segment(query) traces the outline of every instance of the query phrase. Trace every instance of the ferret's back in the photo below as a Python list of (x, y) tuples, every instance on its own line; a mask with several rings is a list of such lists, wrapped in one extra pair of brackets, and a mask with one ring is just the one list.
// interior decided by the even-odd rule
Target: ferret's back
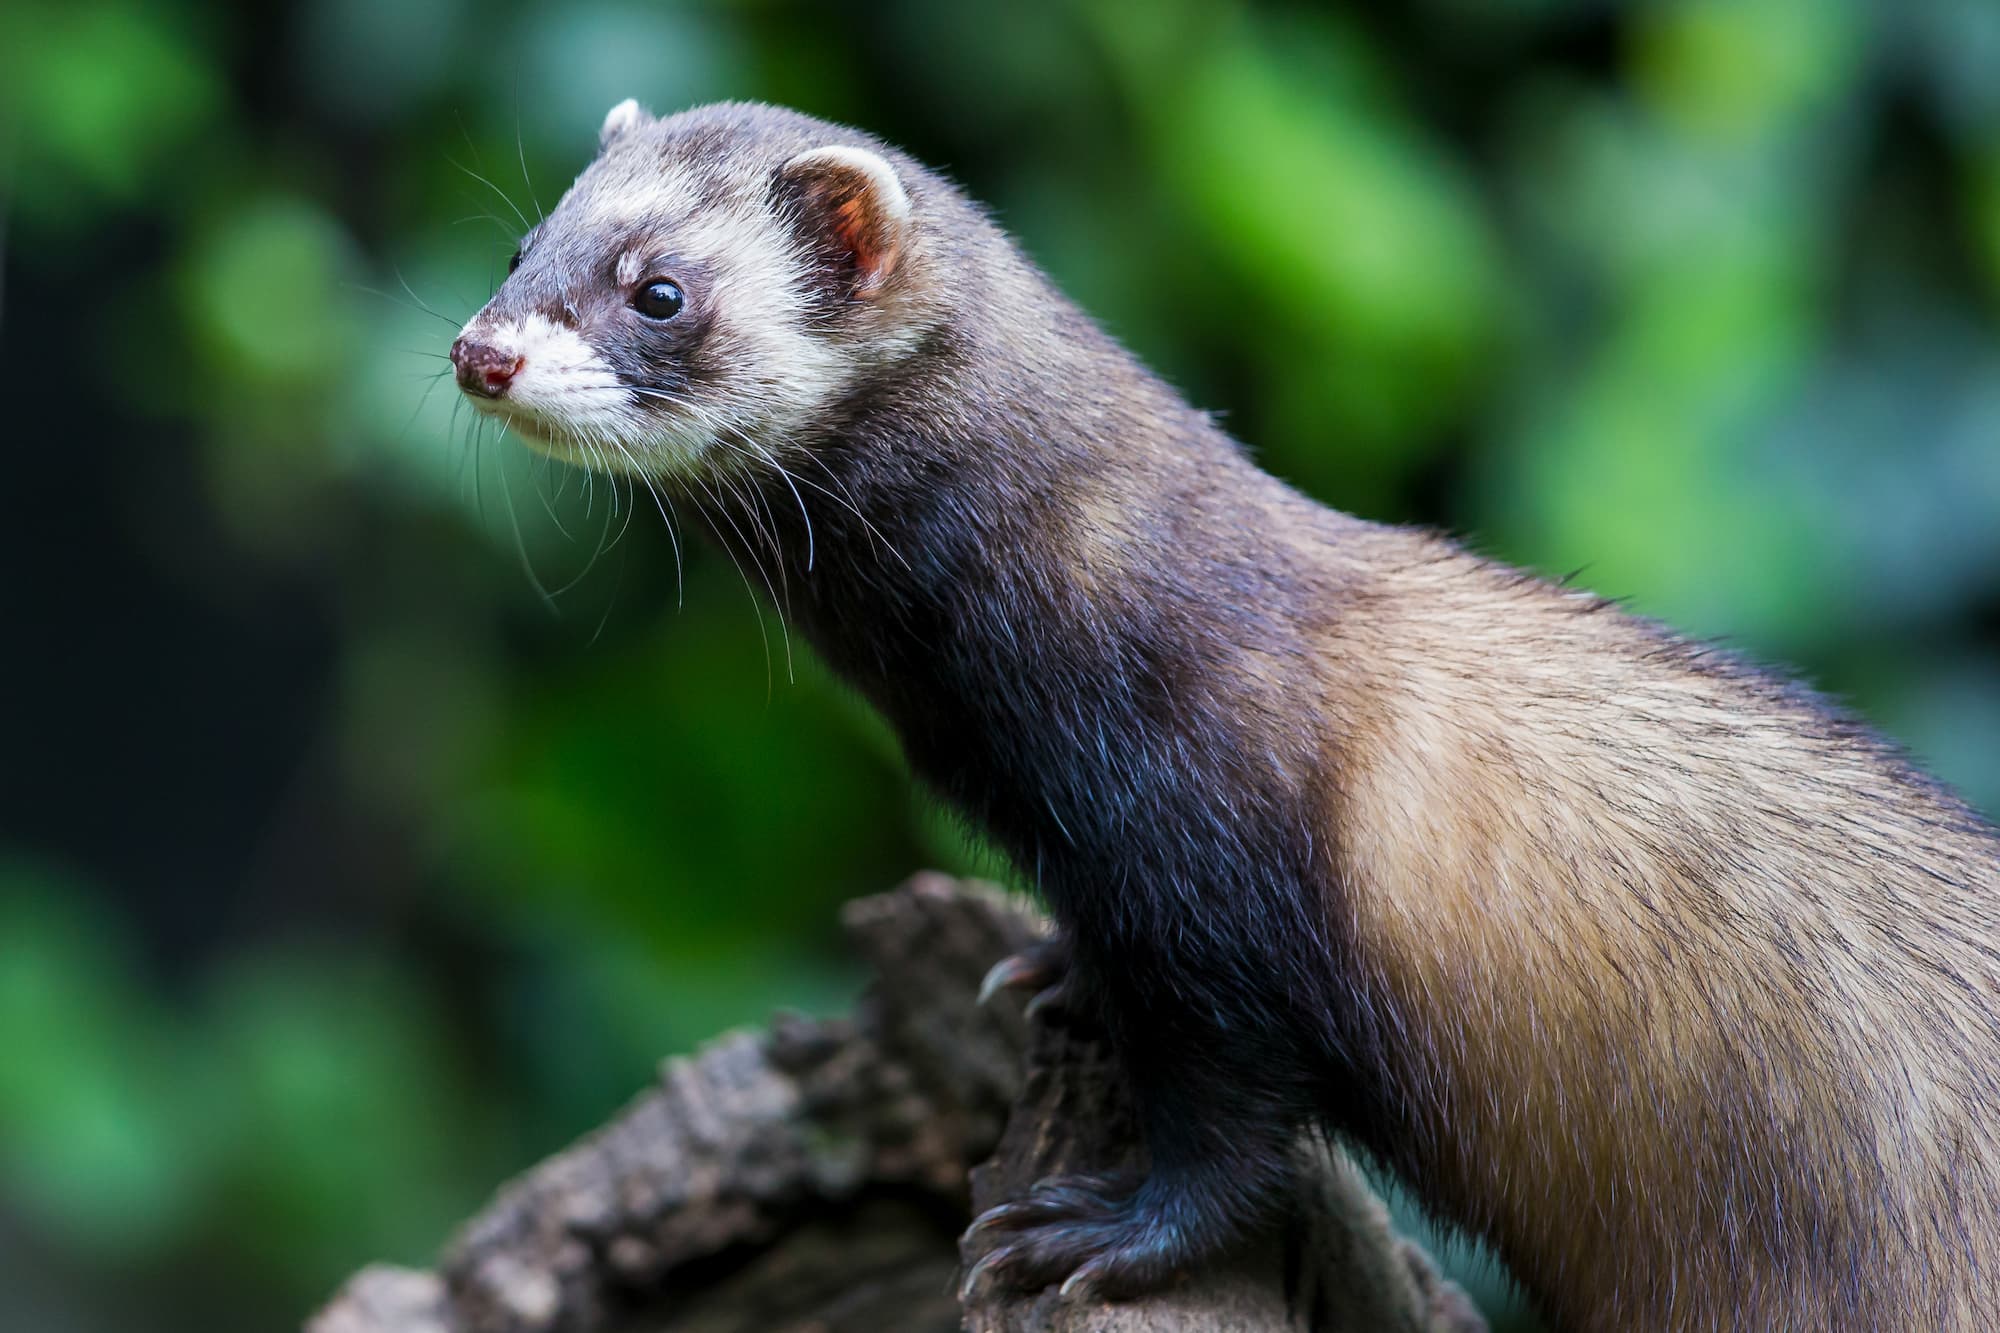
[(1867, 731), (1800, 688), (1670, 635), (1599, 600), (1477, 560), (1434, 538), (1380, 533), (1368, 563), (1381, 587), (1342, 616), (1327, 645), (1344, 701), (1334, 817), (1346, 891), (1333, 893), (1405, 1041), (1388, 1085), (1429, 1143), (1382, 1144), (1451, 1213), (1500, 1223), (1539, 1290), (1614, 1293), (1622, 1308), (1568, 1311), (1589, 1327), (1890, 1327), (1922, 1309), (1927, 1327), (2000, 1328), (2000, 1285), (1973, 1279), (1996, 1268), (2000, 1043), (2000, 862), (1976, 818)]

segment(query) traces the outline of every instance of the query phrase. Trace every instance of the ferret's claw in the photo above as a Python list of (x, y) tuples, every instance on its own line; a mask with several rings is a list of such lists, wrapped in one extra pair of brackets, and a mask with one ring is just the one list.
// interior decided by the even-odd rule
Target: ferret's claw
[(1001, 990), (1018, 988), (1039, 977), (1042, 970), (1038, 962), (1022, 952), (1003, 958), (989, 969), (981, 981), (976, 1002), (983, 1007)]
[(1004, 1229), (1035, 1214), (1038, 1205), (1033, 1196), (1025, 1198), (989, 1209), (974, 1220), (962, 1235), (961, 1241), (971, 1241), (996, 1228)]
[(1037, 942), (996, 962), (984, 976), (978, 991), (978, 1004), (984, 1005), (1003, 989), (1016, 989), (1043, 992), (1060, 987), (1068, 971), (1068, 953), (1060, 937), (1051, 937)]
[(1011, 1247), (999, 1246), (981, 1256), (967, 1271), (958, 1288), (958, 1299), (961, 1305), (970, 1300), (977, 1291), (988, 1272), (1004, 1262)]
[(1025, 1197), (984, 1212), (965, 1233), (967, 1243), (992, 1232), (1005, 1233), (1004, 1239), (969, 1269), (960, 1289), (962, 1301), (978, 1293), (983, 1282), (1023, 1293), (1058, 1284), (1060, 1298), (1117, 1299), (1156, 1287), (1202, 1257), (1186, 1230), (1140, 1202), (1131, 1191), (1130, 1182), (1097, 1177), (1069, 1177), (1043, 1182)]
[(1031, 1020), (1045, 1012), (1059, 1012), (1067, 1008), (1068, 990), (1066, 985), (1059, 982), (1037, 992), (1024, 1008), (1024, 1016)]
[(1058, 1290), (1058, 1299), (1067, 1301), (1080, 1293), (1087, 1295), (1091, 1293), (1099, 1278), (1108, 1267), (1106, 1261), (1101, 1257), (1086, 1261), (1064, 1280)]

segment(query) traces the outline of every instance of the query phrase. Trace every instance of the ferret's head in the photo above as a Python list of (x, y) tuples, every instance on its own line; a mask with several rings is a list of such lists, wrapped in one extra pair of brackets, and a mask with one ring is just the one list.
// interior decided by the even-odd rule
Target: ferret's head
[(504, 422), (530, 444), (574, 463), (664, 478), (772, 457), (808, 429), (865, 374), (892, 363), (914, 345), (921, 328), (910, 275), (919, 246), (912, 199), (892, 151), (861, 134), (770, 107), (725, 103), (658, 120), (629, 100), (612, 109), (601, 128), (601, 151), (549, 215), (523, 237), (503, 285), (462, 330), (451, 351), (460, 387), (478, 410)]

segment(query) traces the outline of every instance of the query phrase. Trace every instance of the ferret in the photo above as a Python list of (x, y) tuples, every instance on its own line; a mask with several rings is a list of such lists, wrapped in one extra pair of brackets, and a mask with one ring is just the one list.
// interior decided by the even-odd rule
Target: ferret
[(2000, 834), (1881, 738), (1810, 691), (1579, 590), (1482, 559), (1441, 536), (1346, 517), (1283, 485), (1063, 297), (982, 210), (942, 176), (867, 134), (768, 106), (725, 103), (657, 119), (628, 100), (604, 120), (599, 155), (521, 244), (509, 275), (451, 348), (472, 404), (555, 458), (637, 476), (782, 585), (794, 619), (827, 663), (891, 721), (919, 778), (1004, 850), (1046, 898), (1063, 945), (1008, 974), (1063, 981), (1066, 1002), (1100, 1026), (1133, 1091), (1150, 1167), (1142, 1177), (1054, 1179), (973, 1224), (990, 1243), (971, 1281), (1125, 1296), (1156, 1288), (1275, 1223), (1301, 1133), (1337, 1134), (1399, 1175), (1435, 1213), (1491, 1243), (1553, 1325), (1566, 1329), (2000, 1329)]

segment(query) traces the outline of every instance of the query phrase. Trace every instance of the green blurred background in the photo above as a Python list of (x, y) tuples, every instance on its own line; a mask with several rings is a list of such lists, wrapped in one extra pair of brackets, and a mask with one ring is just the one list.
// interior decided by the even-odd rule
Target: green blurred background
[(792, 682), (727, 562), (693, 552), (677, 611), (673, 554), (652, 511), (467, 430), (440, 354), (498, 276), (518, 230), (588, 158), (603, 111), (629, 94), (662, 111), (721, 96), (773, 99), (876, 130), (964, 181), (1080, 301), (1286, 475), (1332, 503), (1377, 518), (1432, 523), (1803, 671), (1867, 712), (1990, 812), (2000, 805), (2000, 7), (1987, 0), (1448, 1), (1243, 9), (1198, 3), (823, 6), (324, 0), (230, 8), (164, 0), (13, 0), (0, 11), (0, 370), (7, 458), (0, 472), (0, 741), (0, 1323), (29, 1330), (258, 1329), (293, 1323), (350, 1268), (377, 1257), (420, 1262), (496, 1182), (613, 1111), (664, 1055), (781, 1006), (841, 1007), (856, 980), (837, 952), (835, 905), (924, 865), (982, 861), (910, 789), (891, 737), (803, 657)]

